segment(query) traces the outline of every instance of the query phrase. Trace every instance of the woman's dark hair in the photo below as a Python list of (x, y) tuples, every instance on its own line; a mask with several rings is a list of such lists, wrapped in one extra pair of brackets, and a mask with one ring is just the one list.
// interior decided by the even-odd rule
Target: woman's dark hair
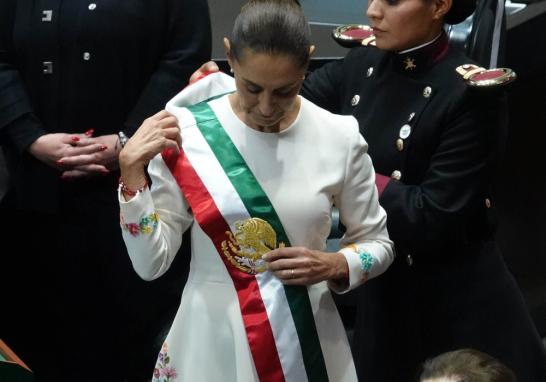
[(419, 380), (422, 382), (428, 379), (449, 378), (457, 382), (516, 382), (516, 378), (513, 372), (507, 367), (491, 356), (473, 349), (462, 349), (445, 353), (428, 360), (424, 363), (421, 375)]
[(233, 59), (239, 60), (244, 50), (248, 49), (256, 53), (283, 54), (293, 57), (302, 67), (307, 65), (309, 61), (310, 37), (310, 29), (299, 3), (293, 0), (250, 0), (242, 9), (235, 21), (230, 41), (230, 49)]
[(477, 0), (453, 0), (451, 8), (448, 12), (444, 17), (444, 21), (445, 23), (454, 25), (462, 22), (474, 12), (476, 5)]

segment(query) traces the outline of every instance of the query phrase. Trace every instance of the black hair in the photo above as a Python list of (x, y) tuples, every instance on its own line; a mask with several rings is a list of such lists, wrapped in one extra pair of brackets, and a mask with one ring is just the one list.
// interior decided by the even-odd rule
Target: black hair
[(513, 372), (506, 366), (491, 356), (473, 349), (463, 349), (445, 353), (426, 361), (423, 366), (421, 375), (419, 380), (423, 381), (427, 379), (450, 378), (454, 381), (461, 382), (516, 382), (516, 378)]
[(235, 21), (230, 41), (230, 51), (233, 59), (239, 60), (246, 48), (256, 53), (283, 54), (293, 57), (296, 63), (303, 67), (308, 65), (310, 54), (310, 29), (299, 3), (294, 0), (250, 0), (242, 9)]
[(452, 25), (460, 23), (468, 17), (475, 11), (476, 7), (477, 0), (453, 0), (451, 8), (448, 12), (444, 17), (444, 22)]

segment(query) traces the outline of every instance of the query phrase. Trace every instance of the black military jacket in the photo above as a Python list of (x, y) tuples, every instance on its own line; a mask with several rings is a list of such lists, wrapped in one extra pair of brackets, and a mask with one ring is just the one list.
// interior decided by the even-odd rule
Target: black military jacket
[[(211, 55), (211, 34), (207, 2), (203, 0), (95, 0), (91, 1), (71, 0), (2, 0), (0, 6), (0, 130), (3, 134), (3, 140), (15, 145), (19, 151), (24, 150), (41, 135), (54, 132), (81, 133), (93, 128), (95, 136), (115, 133), (124, 129), (129, 135), (148, 117), (161, 110), (169, 99), (186, 85), (189, 77)], [(53, 197), (58, 174), (28, 156), (18, 171), (25, 173), (15, 177), (22, 192), (25, 188), (49, 190)]]
[(380, 197), (380, 203), (387, 212), (389, 233), (396, 245), (397, 253), (411, 262), (416, 255), (432, 260), (431, 256), (443, 256), (474, 240), (486, 231), (485, 200), (488, 196), (491, 171), (489, 164), (495, 149), (494, 140), (498, 119), (495, 114), (499, 97), (470, 88), (455, 70), (457, 66), (468, 63), (468, 59), (457, 52), (448, 48), (446, 35), (442, 35), (436, 42), (424, 48), (402, 54), (383, 51), (371, 46), (355, 48), (342, 60), (328, 64), (307, 76), (302, 93), (305, 97), (332, 112), (354, 115), (359, 121), (361, 132), (369, 145), (369, 150), (376, 172), (391, 178)]
[(379, 199), (387, 214), (387, 227), (396, 247), (396, 259), (387, 272), (359, 289), (353, 345), (355, 363), (360, 380), (377, 382), (414, 380), (420, 364), (428, 358), (453, 349), (474, 348), (492, 355), (513, 369), (520, 380), (531, 381), (544, 380), (544, 350), (514, 279), (508, 271), (488, 231), (486, 212), (491, 204), (489, 193), (494, 161), (499, 147), (497, 140), (502, 126), (498, 117), (504, 100), (502, 92), (478, 91), (469, 87), (454, 69), (469, 62), (464, 56), (447, 48), (447, 39), (443, 36), (433, 44), (401, 54), (385, 52), (373, 47), (354, 48), (343, 60), (329, 64), (312, 73), (304, 83), (303, 96), (334, 112), (354, 115), (359, 121), (362, 134), (369, 144), (369, 150), (376, 172), (389, 180)]

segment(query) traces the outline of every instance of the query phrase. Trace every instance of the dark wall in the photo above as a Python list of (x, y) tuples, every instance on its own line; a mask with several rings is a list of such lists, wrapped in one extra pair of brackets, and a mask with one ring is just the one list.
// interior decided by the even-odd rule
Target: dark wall
[(510, 120), (506, 153), (497, 178), (497, 205), (500, 217), (500, 222), (497, 239), (509, 266), (519, 283), (540, 333), (546, 337), (546, 32), (546, 13), (508, 30), (506, 51), (507, 66), (513, 68), (519, 76), (509, 92), (509, 110)]

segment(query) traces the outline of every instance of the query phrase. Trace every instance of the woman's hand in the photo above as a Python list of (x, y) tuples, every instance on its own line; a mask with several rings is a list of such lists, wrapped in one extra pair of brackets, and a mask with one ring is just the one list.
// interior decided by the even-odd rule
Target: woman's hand
[(73, 152), (68, 156), (61, 158), (62, 166), (66, 169), (61, 176), (64, 179), (87, 177), (95, 175), (103, 175), (107, 174), (118, 167), (118, 134), (112, 134), (93, 137), (89, 134), (77, 135), (81, 139), (73, 144), (76, 147), (86, 148), (84, 151), (79, 153)]
[(180, 153), (181, 142), (180, 131), (176, 117), (163, 110), (153, 116), (146, 119), (133, 136), (129, 139), (119, 155), (119, 163), (121, 174), (123, 181), (128, 188), (132, 190), (136, 190), (140, 188), (146, 183), (146, 179), (144, 169), (153, 157), (167, 149), (173, 149), (176, 153)]
[(214, 73), (219, 71), (219, 67), (217, 65), (214, 61), (209, 61), (205, 63), (202, 66), (190, 76), (189, 84), (191, 84), (197, 81), (206, 75), (210, 73)]
[(339, 280), (348, 279), (349, 276), (348, 265), (344, 256), (340, 253), (330, 253), (313, 250), (308, 249), (304, 247), (287, 247), (275, 249), (263, 256), (263, 258), (268, 264), (268, 270), (274, 273), (284, 284), (291, 285), (309, 285), (328, 280)]
[(106, 146), (103, 143), (90, 141), (82, 142), (87, 139), (85, 135), (74, 134), (56, 133), (43, 135), (30, 145), (29, 152), (36, 158), (50, 166), (59, 170), (71, 169), (75, 164), (65, 162), (64, 159), (72, 158), (82, 155), (89, 155), (106, 150)]

